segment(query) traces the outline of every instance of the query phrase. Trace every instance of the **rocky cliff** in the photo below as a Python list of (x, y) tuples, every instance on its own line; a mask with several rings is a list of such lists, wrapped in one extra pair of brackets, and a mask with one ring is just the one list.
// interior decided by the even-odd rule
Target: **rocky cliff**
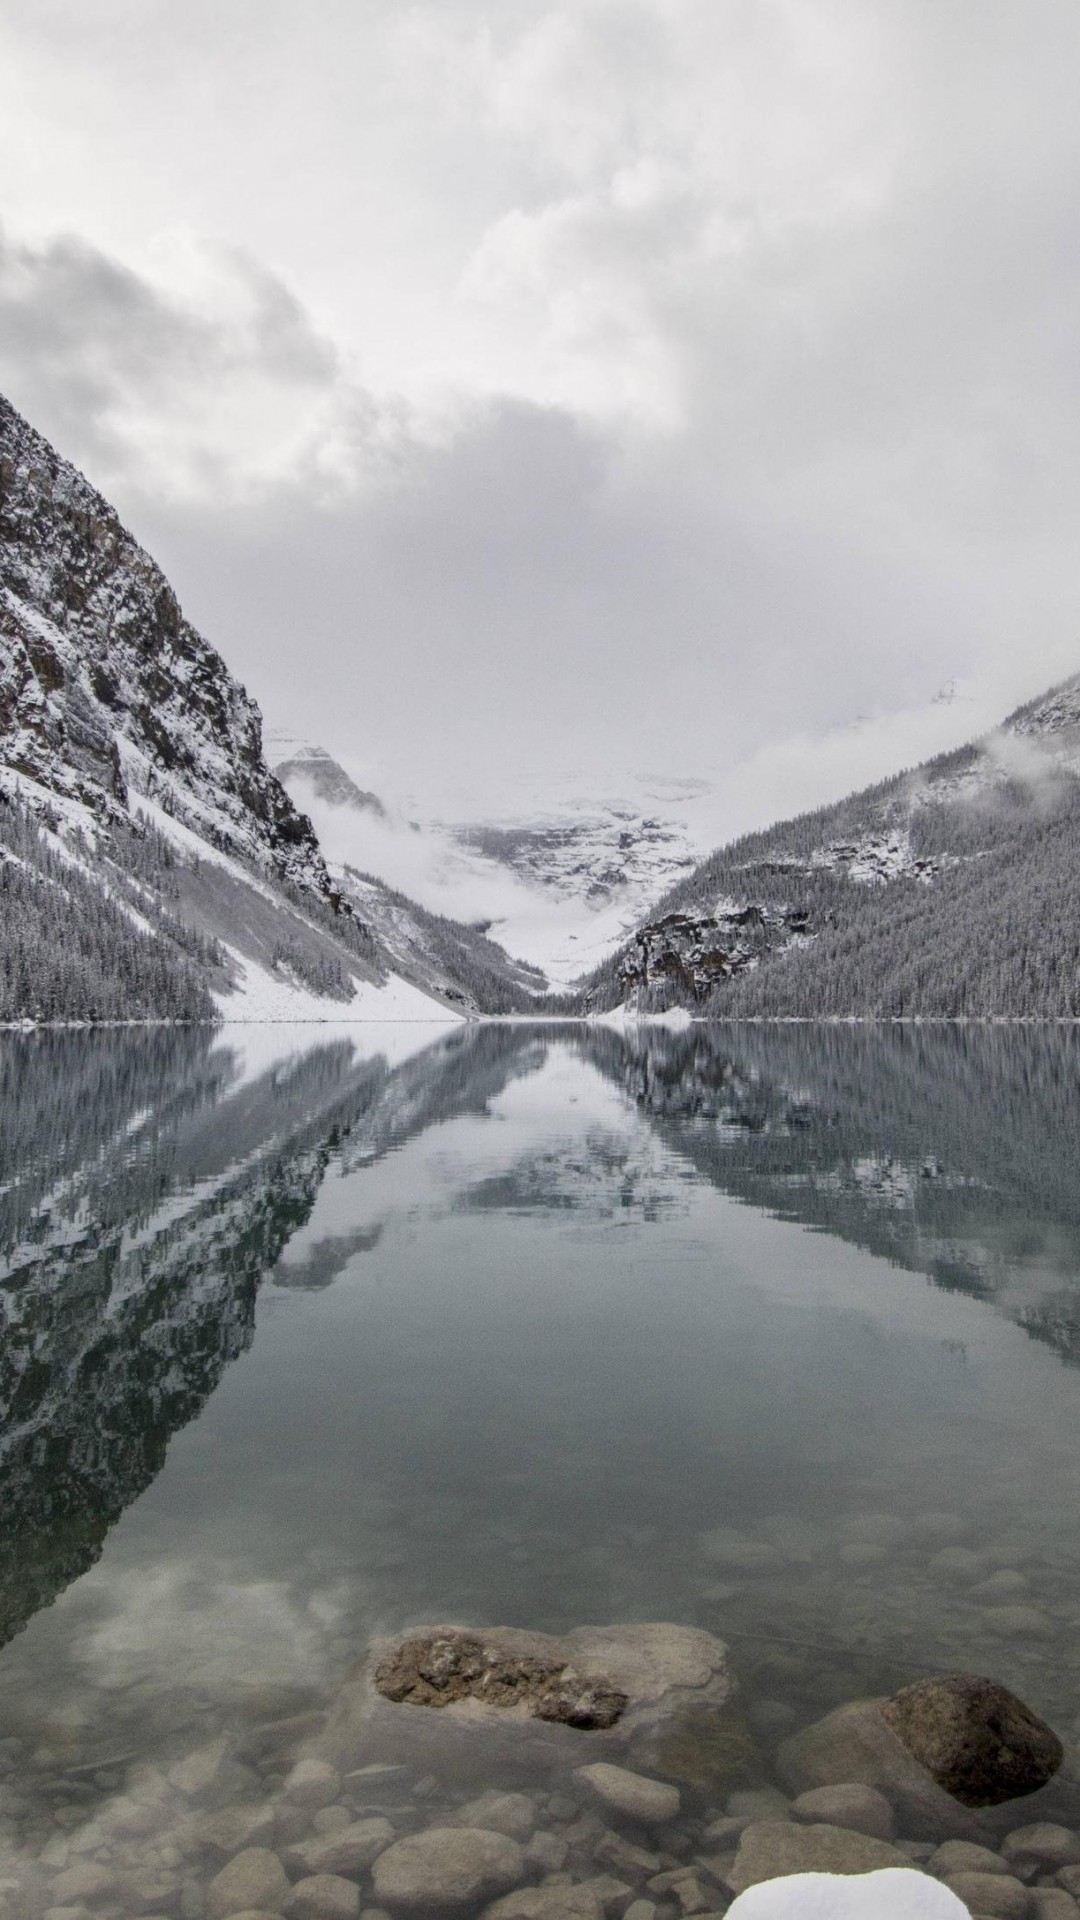
[(314, 832), (265, 763), (259, 709), (208, 642), (186, 621), (170, 584), (100, 494), (0, 397), (0, 766), (58, 798), (81, 801), (105, 821), (139, 795), (151, 801), (217, 848), (243, 856), (278, 875), (323, 892), (328, 884)]

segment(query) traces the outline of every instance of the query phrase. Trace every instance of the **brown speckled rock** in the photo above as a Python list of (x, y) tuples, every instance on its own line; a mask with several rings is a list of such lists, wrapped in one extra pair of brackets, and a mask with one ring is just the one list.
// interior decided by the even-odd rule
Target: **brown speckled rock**
[(1057, 1736), (1025, 1703), (994, 1681), (977, 1675), (959, 1673), (927, 1678), (902, 1689), (882, 1706), (882, 1717), (907, 1750), (947, 1793), (967, 1807), (989, 1807), (1039, 1790), (1059, 1769), (1065, 1753)]

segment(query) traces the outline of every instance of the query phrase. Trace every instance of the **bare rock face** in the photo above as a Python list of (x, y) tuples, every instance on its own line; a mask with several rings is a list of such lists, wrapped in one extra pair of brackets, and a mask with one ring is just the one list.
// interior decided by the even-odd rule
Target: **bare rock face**
[(54, 794), (86, 804), (106, 822), (122, 816), (131, 796), (146, 795), (210, 842), (302, 886), (325, 894), (331, 886), (310, 820), (299, 813), (264, 761), (260, 710), (211, 646), (186, 620), (165, 577), (87, 480), (0, 396), (0, 767), (14, 769)]
[(954, 1799), (971, 1808), (989, 1807), (1038, 1791), (1059, 1770), (1065, 1753), (1059, 1738), (1019, 1698), (1000, 1685), (980, 1676), (961, 1673), (928, 1678), (905, 1688), (882, 1706), (882, 1717), (907, 1750)]
[(516, 1707), (535, 1718), (584, 1729), (606, 1728), (618, 1721), (628, 1704), (627, 1695), (600, 1678), (583, 1676), (570, 1662), (502, 1648), (469, 1633), (436, 1631), (399, 1642), (375, 1669), (375, 1685), (382, 1695), (393, 1702), (441, 1708), (469, 1698), (497, 1708)]
[(626, 1763), (690, 1714), (725, 1709), (735, 1689), (724, 1644), (703, 1630), (667, 1623), (579, 1628), (561, 1638), (517, 1629), (440, 1626), (374, 1644), (370, 1655), (342, 1690), (319, 1745), (320, 1756), (344, 1771), (373, 1763), (405, 1761), (438, 1772), (449, 1767), (490, 1780), (496, 1766), (503, 1784), (607, 1758)]

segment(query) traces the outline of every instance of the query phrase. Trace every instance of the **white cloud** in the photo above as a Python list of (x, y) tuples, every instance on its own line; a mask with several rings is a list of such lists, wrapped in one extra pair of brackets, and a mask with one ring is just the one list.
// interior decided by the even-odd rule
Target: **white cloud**
[(1073, 549), (1080, 463), (1072, 422), (1073, 350), (1080, 295), (1070, 196), (1080, 145), (1069, 82), (1080, 18), (1060, 0), (1017, 10), (989, 0), (975, 36), (962, 0), (734, 0), (437, 0), (209, 5), (11, 0), (0, 26), (11, 86), (0, 146), (7, 238), (0, 289), (0, 372), (13, 397), (103, 484), (157, 548), (192, 612), (277, 717), (361, 763), (369, 753), (450, 781), (461, 764), (537, 774), (553, 758), (765, 779), (759, 755), (793, 754), (790, 790), (842, 776), (832, 741), (863, 710), (882, 714), (872, 739), (889, 754), (940, 683), (956, 674), (1006, 706), (1073, 667), (1080, 608)]

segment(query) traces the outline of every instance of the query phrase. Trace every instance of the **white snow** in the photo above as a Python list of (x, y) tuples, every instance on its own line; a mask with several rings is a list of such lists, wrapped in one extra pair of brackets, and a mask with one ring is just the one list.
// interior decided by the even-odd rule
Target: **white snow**
[[(505, 810), (496, 811), (465, 794), (455, 796), (453, 819), (433, 819), (401, 799), (382, 820), (365, 810), (327, 804), (295, 770), (285, 782), (296, 803), (313, 819), (325, 855), (332, 864), (370, 874), (430, 910), (461, 921), (490, 923), (490, 936), (511, 955), (541, 967), (554, 989), (578, 979), (616, 949), (676, 880), (724, 837), (712, 817), (712, 791), (706, 782), (658, 780), (628, 775), (617, 790), (600, 790), (586, 772), (553, 772), (541, 788), (507, 794)], [(488, 855), (460, 836), (486, 825), (528, 836), (511, 860)], [(289, 741), (290, 759), (310, 758), (320, 750), (293, 737)], [(372, 783), (360, 767), (354, 775), (364, 786)], [(282, 739), (274, 737), (275, 758), (281, 757)], [(374, 781), (385, 801), (385, 782)]]
[(221, 1016), (228, 1022), (331, 1022), (345, 1024), (373, 1021), (455, 1024), (462, 1018), (395, 974), (380, 986), (354, 978), (356, 993), (348, 1003), (321, 996), (300, 985), (281, 980), (233, 947), (226, 947), (239, 979), (233, 992), (216, 992), (213, 997)]
[(659, 1026), (682, 1031), (693, 1023), (694, 1016), (684, 1007), (675, 1007), (662, 1012), (641, 1013), (628, 1000), (616, 1008), (601, 1015), (591, 1017), (594, 1024), (624, 1028), (644, 1025)]
[(889, 1868), (867, 1874), (847, 1875), (812, 1873), (783, 1877), (761, 1883), (740, 1894), (728, 1911), (727, 1920), (969, 1920), (969, 1909), (946, 1886), (917, 1870)]

